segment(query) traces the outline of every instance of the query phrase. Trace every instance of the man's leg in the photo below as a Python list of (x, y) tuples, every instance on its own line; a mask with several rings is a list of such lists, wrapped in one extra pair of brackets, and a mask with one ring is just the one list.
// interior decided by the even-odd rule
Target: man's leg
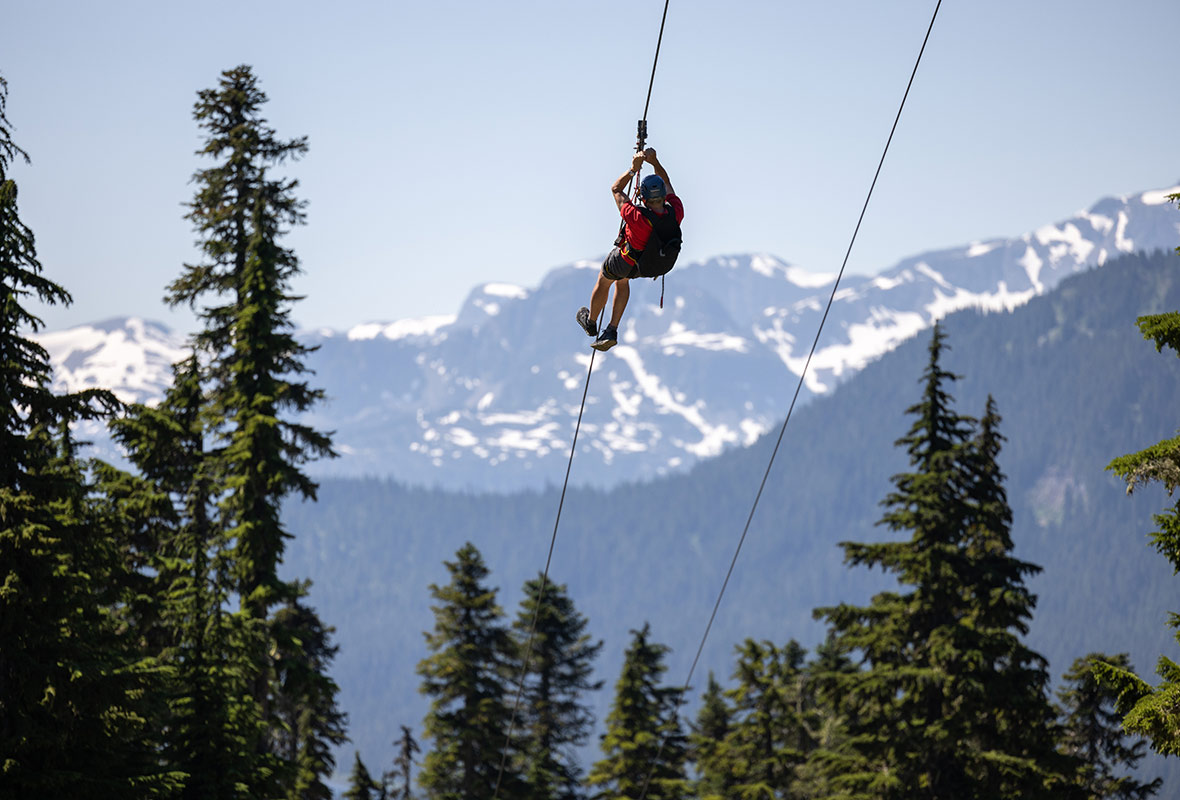
[[(600, 271), (597, 281), (593, 290), (590, 305), (590, 319), (597, 321), (606, 304), (609, 295), (611, 283), (614, 282)], [(624, 283), (627, 281), (622, 281), (619, 283)]]
[(615, 293), (611, 318), (609, 326), (617, 329), (629, 300), (629, 280), (625, 278), (615, 281)]

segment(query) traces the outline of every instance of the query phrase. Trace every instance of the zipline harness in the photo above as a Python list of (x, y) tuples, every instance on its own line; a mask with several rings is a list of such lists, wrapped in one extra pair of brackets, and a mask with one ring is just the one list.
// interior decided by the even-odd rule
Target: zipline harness
[[(768, 463), (720, 590), (683, 686), (678, 695), (674, 716), (679, 716), (679, 707), (691, 686), (691, 682), (732, 575), (795, 407), (862, 223), (935, 22), (942, 0), (937, 0), (936, 5), (892, 126), (824, 311)], [(536, 608), (533, 617), (505, 749), (501, 762), (493, 799), (497, 799), (525, 679), (527, 675), (537, 619), (544, 595), (561, 512), (564, 501), (594, 361), (592, 353), (557, 514)], [(647, 137), (646, 120), (669, 0), (666, 0), (643, 117), (638, 124), (637, 151), (642, 151)], [(663, 735), (638, 799), (644, 800), (673, 725)], [(640, 179), (637, 173), (633, 196), (638, 200)], [(661, 290), (661, 308), (664, 295)]]

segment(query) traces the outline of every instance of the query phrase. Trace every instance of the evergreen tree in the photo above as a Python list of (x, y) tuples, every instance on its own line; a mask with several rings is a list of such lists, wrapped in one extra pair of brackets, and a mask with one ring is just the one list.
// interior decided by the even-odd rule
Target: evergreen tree
[(402, 734), (394, 743), (397, 753), (394, 762), (394, 770), (385, 774), (383, 778), (383, 800), (412, 800), (412, 772), (415, 761), (414, 756), (421, 750), (414, 738), (411, 729), (407, 726), (401, 725)]
[(738, 796), (777, 798), (791, 797), (797, 769), (812, 748), (812, 738), (806, 722), (811, 715), (803, 688), (805, 650), (792, 640), (781, 649), (771, 643), (748, 640), (737, 648), (738, 660), (734, 675), (737, 685), (726, 693), (735, 712), (728, 734), (722, 743), (720, 757), (729, 764), (727, 771), (734, 779), (732, 790)]
[(489, 572), (475, 546), (468, 542), (457, 552), (455, 561), (444, 562), (451, 579), (446, 586), (431, 585), (430, 590), (438, 605), (431, 606), (435, 617), (434, 631), (425, 634), (431, 655), (420, 662), (416, 671), (424, 679), (420, 691), (431, 698), (431, 708), (424, 721), (425, 735), (434, 742), (424, 760), (418, 781), (432, 800), (490, 800), (495, 794), (499, 777), (499, 798), (518, 798), (524, 796), (514, 752), (507, 741), (511, 710), (506, 699), (518, 655), (496, 599), (496, 590), (484, 584)]
[(330, 642), (333, 629), (323, 625), (314, 610), (299, 601), (310, 588), (310, 581), (296, 584), (297, 597), (291, 598), (272, 618), (272, 638), (275, 642), (275, 663), (274, 716), (279, 725), (271, 727), (274, 751), (281, 755), (286, 763), (294, 765), (296, 773), (287, 793), (288, 800), (331, 800), (332, 792), (325, 782), (336, 766), (332, 748), (346, 741), (346, 715), (338, 710), (336, 703), (339, 687), (326, 673), (339, 648)]
[(199, 311), (205, 327), (195, 338), (199, 349), (210, 354), (212, 429), (221, 442), (219, 467), (228, 492), (222, 508), (227, 522), (227, 534), (235, 543), (233, 570), (244, 609), (257, 619), (265, 619), (267, 610), (288, 592), (276, 576), (286, 534), (279, 520), (280, 501), (292, 492), (314, 499), (315, 485), (299, 468), (309, 459), (331, 455), (329, 438), (305, 426), (282, 419), (283, 412), (303, 412), (322, 398), (322, 392), (287, 377), (308, 372), (302, 360), (311, 351), (294, 340), (288, 307), (296, 298), (289, 294), (290, 281), (300, 272), (294, 252), (278, 245), (288, 226), (304, 223), (303, 203), (294, 196), (297, 181), (271, 178), (269, 169), (306, 152), (306, 139), (280, 141), (261, 115), (261, 107), (267, 100), (249, 66), (240, 66), (223, 73), (217, 89), (201, 90), (193, 115), (207, 135), (202, 153), (220, 162), (194, 175), (198, 188), (188, 215), (199, 235), (207, 264), (186, 265), (184, 275), (173, 283), (166, 298), (171, 305), (186, 303), (193, 307), (207, 295), (226, 302)]
[(1012, 557), (1011, 516), (998, 459), (1004, 437), (999, 433), (1000, 418), (993, 398), (989, 396), (976, 434), (966, 449), (964, 464), (971, 514), (965, 532), (962, 549), (970, 579), (963, 584), (964, 611), (959, 622), (959, 641), (969, 667), (957, 692), (988, 713), (974, 722), (979, 753), (969, 771), (979, 793), (1008, 796), (1040, 796), (1046, 788), (1063, 785), (1083, 767), (1076, 759), (1059, 755), (1057, 713), (1048, 698), (1048, 665), (1043, 657), (1026, 646), (1020, 637), (1026, 635), (1036, 601), (1023, 580), (1041, 571), (1038, 566)]
[(144, 702), (155, 684), (155, 672), (139, 657), (133, 638), (118, 623), (119, 608), (130, 600), (136, 583), (120, 553), (121, 544), (102, 536), (107, 526), (74, 453), (68, 426), (74, 421), (104, 417), (120, 405), (107, 391), (89, 391), (61, 396), (52, 394), (48, 353), (23, 333), (39, 331), (43, 323), (23, 305), (29, 297), (48, 304), (70, 303), (67, 291), (41, 274), (33, 233), (19, 218), (16, 183), (8, 175), (12, 162), (28, 156), (12, 141), (6, 113), (7, 83), (0, 77), (0, 643), (0, 795), (27, 798), (147, 797), (168, 791), (175, 780), (153, 760), (150, 709)]
[(591, 681), (592, 663), (602, 646), (601, 641), (594, 643), (586, 632), (587, 621), (576, 609), (564, 585), (553, 585), (541, 576), (524, 584), (524, 599), (514, 626), (519, 652), (529, 650), (529, 631), (534, 630), (522, 698), (523, 757), (528, 799), (533, 800), (573, 800), (582, 796), (581, 773), (576, 751), (588, 738), (595, 718), (582, 697), (601, 688), (602, 683)]
[[(1156, 669), (1162, 683), (1154, 687), (1129, 669), (1115, 664), (1097, 665), (1096, 670), (1099, 680), (1119, 691), (1119, 709), (1125, 713), (1124, 726), (1127, 731), (1146, 737), (1155, 751), (1167, 755), (1180, 755), (1180, 664), (1165, 656), (1161, 656)], [(1141, 485), (1158, 482), (1172, 495), (1180, 484), (1180, 435), (1159, 442), (1141, 451), (1114, 459), (1107, 468), (1126, 481), (1128, 495)], [(1157, 551), (1171, 563), (1175, 571), (1180, 572), (1180, 498), (1172, 507), (1153, 517), (1158, 529), (1150, 534)], [(1158, 353), (1169, 347), (1180, 357), (1180, 311), (1138, 317), (1137, 324), (1145, 339), (1154, 342)], [(1172, 613), (1168, 625), (1176, 631), (1176, 640), (1180, 643), (1180, 614)], [(1180, 203), (1180, 194), (1169, 196), (1173, 202)]]
[(689, 755), (699, 775), (694, 787), (696, 795), (705, 800), (723, 800), (732, 796), (737, 782), (733, 775), (728, 761), (724, 757), (723, 744), (730, 733), (733, 713), (727, 702), (723, 689), (710, 671), (695, 725), (689, 735)]
[(841, 773), (841, 764), (848, 757), (849, 727), (848, 717), (841, 709), (840, 681), (857, 670), (850, 657), (835, 638), (830, 634), (825, 641), (816, 647), (815, 658), (805, 666), (802, 703), (805, 729), (815, 745), (803, 763), (797, 766), (793, 786), (794, 796), (804, 800), (828, 797), (837, 794), (828, 776)]
[(240, 606), (234, 627), (242, 633), (249, 669), (246, 676), (255, 708), (240, 724), (255, 731), (250, 790), (256, 797), (280, 797), (294, 792), (305, 770), (272, 749), (282, 737), (274, 689), (279, 685), (271, 655), (276, 652), (269, 616), (274, 606), (298, 598), (298, 589), (277, 577), (287, 532), (279, 519), (283, 499), (294, 493), (314, 500), (316, 486), (300, 468), (311, 459), (332, 455), (329, 437), (287, 417), (310, 409), (323, 395), (301, 379), (309, 349), (295, 342), (289, 315), (291, 281), (300, 271), (296, 255), (279, 244), (287, 229), (304, 222), (303, 203), (295, 195), (296, 181), (274, 178), (270, 170), (306, 152), (306, 139), (279, 140), (260, 113), (267, 99), (248, 65), (224, 71), (217, 87), (199, 92), (193, 115), (207, 137), (200, 153), (218, 162), (194, 175), (197, 188), (188, 216), (201, 239), (204, 263), (186, 266), (184, 274), (171, 285), (166, 299), (173, 305), (185, 303), (198, 310), (204, 326), (195, 339), (195, 349), (202, 354), (207, 385), (206, 437), (211, 441), (208, 473), (217, 489), (222, 559)]
[(173, 382), (157, 407), (135, 406), (111, 424), (113, 438), (122, 446), (138, 473), (132, 474), (103, 464), (99, 468), (103, 494), (123, 512), (126, 527), (138, 530), (153, 558), (150, 563), (156, 578), (151, 594), (159, 599), (158, 619), (148, 628), (149, 650), (172, 671), (165, 757), (172, 767), (186, 774), (183, 798), (245, 798), (257, 761), (253, 750), (257, 732), (247, 676), (251, 673), (240, 617), (226, 611), (232, 590), (228, 576), (226, 542), (214, 513), (211, 462), (205, 449), (206, 403), (196, 354), (173, 366)]
[(625, 654), (621, 675), (616, 685), (615, 697), (606, 721), (608, 727), (600, 742), (604, 758), (594, 764), (587, 778), (594, 799), (637, 800), (641, 795), (650, 800), (678, 800), (689, 796), (689, 783), (686, 777), (687, 742), (681, 728), (677, 712), (683, 689), (659, 686), (659, 681), (666, 668), (663, 662), (667, 647), (649, 641), (651, 627), (646, 623), (640, 631), (631, 630), (632, 640)]
[(1020, 643), (1034, 604), (1021, 579), (1037, 568), (1010, 558), (1010, 516), (995, 459), (1000, 440), (991, 403), (981, 433), (973, 438), (973, 421), (954, 412), (946, 385), (957, 378), (939, 365), (945, 345), (940, 328), (934, 328), (922, 400), (907, 411), (916, 418), (908, 434), (897, 442), (908, 451), (912, 471), (894, 476), (882, 523), (896, 531), (911, 531), (910, 541), (842, 544), (847, 562), (891, 571), (909, 592), (880, 592), (866, 608), (844, 605), (819, 610), (843, 650), (862, 654), (865, 669), (833, 677), (848, 719), (850, 737), (842, 747), (825, 755), (832, 787), (842, 796), (900, 798), (1069, 797), (1074, 778), (1073, 764), (1053, 749), (1053, 713), (1047, 697), (1043, 659)]
[(353, 769), (350, 774), (348, 788), (343, 795), (344, 800), (377, 800), (381, 792), (381, 786), (374, 780), (357, 752), (355, 756)]
[(1159, 778), (1149, 783), (1141, 783), (1132, 776), (1118, 773), (1133, 771), (1144, 754), (1147, 745), (1141, 739), (1128, 746), (1115, 706), (1116, 696), (1110, 689), (1099, 684), (1094, 673), (1094, 664), (1099, 662), (1130, 671), (1129, 656), (1125, 653), (1112, 656), (1093, 653), (1076, 660), (1064, 677), (1065, 684), (1058, 691), (1064, 722), (1063, 750), (1083, 761), (1087, 768), (1083, 778), (1084, 786), (1089, 796), (1103, 800), (1143, 800), (1156, 794), (1162, 782)]

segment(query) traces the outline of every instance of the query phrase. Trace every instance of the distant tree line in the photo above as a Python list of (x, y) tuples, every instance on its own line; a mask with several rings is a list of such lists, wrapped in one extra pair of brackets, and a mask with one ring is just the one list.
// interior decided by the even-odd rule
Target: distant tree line
[[(337, 706), (332, 631), (306, 602), (309, 582), (278, 577), (288, 532), (279, 516), (283, 499), (317, 494), (303, 465), (334, 454), (329, 435), (293, 421), (322, 398), (304, 379), (307, 350), (292, 337), (290, 284), (300, 265), (281, 238), (305, 219), (296, 184), (273, 171), (307, 151), (305, 139), (280, 140), (260, 113), (266, 98), (249, 66), (224, 71), (216, 87), (199, 93), (194, 112), (211, 166), (197, 172), (188, 217), (199, 237), (201, 257), (169, 285), (166, 300), (196, 309), (203, 324), (158, 406), (124, 406), (106, 390), (53, 394), (48, 354), (21, 331), (41, 328), (26, 302), (69, 303), (68, 292), (43, 276), (31, 232), (20, 220), (9, 165), (26, 155), (10, 138), (0, 78), (0, 416), (0, 796), (28, 798), (329, 798), (334, 749), (346, 741), (346, 717)], [(356, 754), (345, 797), (450, 800), (856, 798), (1146, 798), (1160, 787), (1127, 776), (1147, 748), (1125, 731), (1144, 736), (1158, 753), (1177, 754), (1180, 742), (1176, 697), (1180, 667), (1162, 658), (1159, 687), (1138, 678), (1125, 655), (1091, 654), (1074, 662), (1053, 699), (1045, 659), (1023, 643), (1036, 604), (1024, 581), (1040, 567), (1013, 557), (998, 410), (990, 398), (976, 420), (954, 410), (944, 333), (935, 327), (909, 431), (897, 441), (910, 466), (892, 478), (880, 523), (899, 538), (873, 543), (843, 542), (846, 564), (883, 570), (898, 582), (862, 606), (843, 604), (814, 610), (828, 635), (811, 653), (797, 642), (740, 642), (728, 684), (709, 674), (695, 720), (681, 715), (688, 689), (664, 681), (666, 646), (654, 641), (649, 624), (631, 632), (596, 761), (584, 770), (576, 754), (593, 732), (594, 663), (601, 648), (565, 587), (539, 577), (525, 583), (518, 615), (508, 621), (479, 550), (468, 542), (445, 565), (448, 581), (430, 586), (435, 620), (417, 671), (431, 705), (419, 739), (403, 724), (389, 769), (376, 777)], [(1173, 439), (1111, 463), (1130, 488), (1151, 480), (1175, 489), (1180, 473), (1180, 441)], [(70, 425), (85, 419), (107, 419), (134, 471), (79, 457)], [(1180, 569), (1180, 503), (1157, 517), (1156, 547)], [(1145, 337), (1180, 354), (1180, 313), (1140, 318)]]

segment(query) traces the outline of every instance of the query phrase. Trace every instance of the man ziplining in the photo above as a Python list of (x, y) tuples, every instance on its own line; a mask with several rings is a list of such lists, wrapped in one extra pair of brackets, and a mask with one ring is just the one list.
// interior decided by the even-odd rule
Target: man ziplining
[[(623, 229), (615, 246), (605, 259), (593, 290), (589, 308), (581, 306), (576, 315), (577, 322), (588, 335), (597, 338), (591, 346), (596, 350), (605, 351), (617, 344), (617, 329), (629, 299), (629, 279), (637, 277), (658, 277), (669, 271), (674, 264), (681, 243), (680, 226), (684, 214), (682, 202), (674, 193), (666, 171), (658, 160), (655, 149), (649, 148), (633, 156), (631, 168), (616, 180), (610, 189), (623, 220)], [(625, 193), (628, 182), (638, 173), (645, 161), (651, 165), (655, 173), (644, 178), (640, 185), (640, 196), (643, 206), (636, 206)], [(599, 334), (596, 321), (606, 304), (612, 282), (616, 286), (610, 321)]]

